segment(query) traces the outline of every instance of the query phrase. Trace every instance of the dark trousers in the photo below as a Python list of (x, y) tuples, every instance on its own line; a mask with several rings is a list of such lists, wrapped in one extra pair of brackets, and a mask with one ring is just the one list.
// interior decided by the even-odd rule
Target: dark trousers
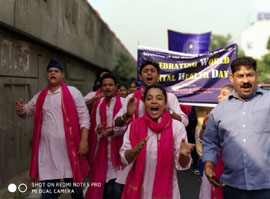
[(203, 161), (202, 163), (202, 159), (199, 159), (199, 166), (200, 176), (203, 176), (204, 166)]
[(113, 179), (111, 180), (107, 183), (105, 183), (104, 191), (103, 195), (103, 199), (121, 199), (121, 197), (124, 185), (116, 183), (115, 180), (117, 179)]
[(191, 156), (193, 160), (193, 170), (196, 169), (198, 169), (198, 163), (199, 157), (197, 153), (196, 148), (194, 147), (191, 153)]
[(270, 189), (254, 190), (243, 190), (235, 188), (229, 186), (225, 186), (223, 189), (223, 191), (224, 199), (269, 199), (270, 197)]
[[(61, 180), (60, 179), (50, 180), (41, 181), (42, 185), (42, 199), (56, 199), (60, 196), (59, 191), (63, 190), (67, 187), (70, 191), (70, 192), (72, 199), (83, 199), (83, 193), (82, 188), (74, 187), (73, 184), (73, 179), (71, 178), (68, 178), (64, 179), (64, 184), (65, 186), (61, 186)], [(63, 182), (62, 184), (63, 185)]]

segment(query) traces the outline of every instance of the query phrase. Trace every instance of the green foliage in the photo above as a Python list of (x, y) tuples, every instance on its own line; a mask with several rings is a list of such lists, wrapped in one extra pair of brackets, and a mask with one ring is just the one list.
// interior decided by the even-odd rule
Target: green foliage
[[(257, 69), (259, 73), (259, 77), (258, 82), (261, 83), (270, 83), (270, 53), (269, 51), (268, 53), (264, 55), (261, 59), (257, 60)], [(270, 38), (269, 36), (267, 43), (267, 49), (270, 51)]]
[(261, 59), (257, 60), (257, 69), (259, 72), (259, 77), (258, 82), (261, 83), (270, 83), (270, 53), (268, 53), (264, 55)]
[(270, 50), (270, 36), (268, 39), (267, 45), (267, 49)]
[(127, 83), (129, 79), (130, 79), (135, 76), (133, 75), (136, 74), (136, 66), (132, 66), (129, 64), (133, 62), (130, 61), (130, 58), (126, 55), (122, 53), (118, 56), (117, 63), (116, 65), (112, 71), (112, 72), (117, 79), (119, 83)]
[(238, 57), (244, 57), (245, 55), (244, 51), (238, 47)]
[[(210, 50), (214, 50), (221, 47), (232, 44), (233, 43), (231, 34), (227, 34), (226, 36), (222, 35), (212, 34), (210, 44)], [(244, 51), (242, 49), (238, 48), (238, 57), (244, 57), (245, 55)]]
[(227, 34), (226, 36), (222, 35), (212, 34), (210, 44), (210, 50), (214, 50), (221, 47), (228, 45), (233, 43), (231, 34)]

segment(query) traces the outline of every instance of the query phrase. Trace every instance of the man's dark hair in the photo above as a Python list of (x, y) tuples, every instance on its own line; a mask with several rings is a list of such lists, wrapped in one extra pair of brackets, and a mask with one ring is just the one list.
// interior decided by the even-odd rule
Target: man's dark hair
[(165, 89), (162, 85), (156, 84), (152, 84), (154, 85), (147, 86), (147, 87), (144, 93), (144, 101), (145, 101), (147, 93), (150, 89), (155, 88), (160, 89), (165, 97), (165, 102), (167, 102), (167, 93)]
[(110, 73), (110, 70), (106, 68), (104, 68), (102, 69), (96, 73), (96, 79), (98, 79), (98, 81), (101, 77), (100, 78), (101, 73), (108, 72), (106, 73)]
[(105, 74), (101, 77), (100, 82), (101, 88), (102, 86), (103, 80), (109, 78), (114, 80), (115, 86), (117, 84), (117, 80), (116, 79), (113, 75), (114, 74), (108, 73)]
[(252, 67), (256, 72), (256, 65), (257, 65), (255, 60), (253, 58), (249, 57), (242, 57), (240, 58), (236, 58), (236, 59), (232, 61), (231, 66), (232, 73), (235, 73), (238, 69), (241, 66), (245, 66)]
[[(93, 91), (97, 91), (100, 87), (100, 81), (98, 79), (96, 80), (95, 80), (93, 88)], [(96, 83), (98, 83), (99, 81), (99, 84)]]
[(148, 60), (144, 61), (145, 62), (141, 65), (140, 70), (140, 75), (142, 71), (142, 69), (147, 65), (152, 65), (153, 66), (157, 69), (158, 75), (160, 70), (158, 63), (150, 61), (151, 60)]

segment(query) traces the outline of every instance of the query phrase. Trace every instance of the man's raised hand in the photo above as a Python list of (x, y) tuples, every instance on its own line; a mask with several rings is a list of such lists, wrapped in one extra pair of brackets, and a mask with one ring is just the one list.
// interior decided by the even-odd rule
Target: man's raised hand
[(26, 117), (26, 113), (24, 109), (24, 103), (21, 97), (17, 102), (16, 100), (15, 107), (16, 112), (18, 115), (19, 116), (23, 118)]
[(127, 112), (128, 116), (130, 116), (134, 114), (136, 110), (137, 104), (138, 103), (137, 99), (132, 97), (132, 98), (129, 99), (127, 106)]

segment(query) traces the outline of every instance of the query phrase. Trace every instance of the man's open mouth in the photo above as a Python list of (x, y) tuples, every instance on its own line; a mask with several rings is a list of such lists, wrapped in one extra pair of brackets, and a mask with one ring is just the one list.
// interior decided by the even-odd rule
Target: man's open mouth
[(154, 79), (151, 77), (147, 77), (147, 81), (152, 81)]

